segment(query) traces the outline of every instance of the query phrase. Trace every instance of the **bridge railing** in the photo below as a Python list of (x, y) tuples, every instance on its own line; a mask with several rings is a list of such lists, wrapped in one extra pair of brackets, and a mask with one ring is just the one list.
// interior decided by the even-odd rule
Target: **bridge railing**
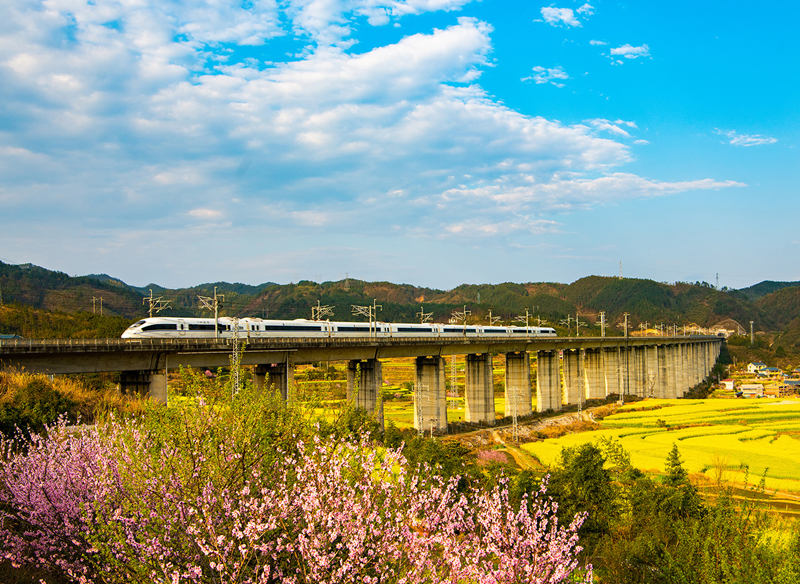
[[(234, 339), (229, 337), (217, 338), (201, 338), (182, 337), (178, 338), (148, 338), (126, 339), (117, 338), (83, 339), (0, 339), (0, 349), (20, 351), (43, 349), (67, 350), (71, 349), (84, 350), (122, 349), (141, 350), (187, 348), (213, 348), (218, 350), (231, 345)], [(537, 337), (515, 338), (502, 336), (458, 337), (366, 337), (305, 337), (240, 337), (239, 342), (254, 346), (266, 345), (281, 346), (297, 345), (318, 346), (334, 340), (337, 345), (351, 345), (356, 346), (373, 343), (418, 344), (444, 342), (465, 342), (471, 344), (479, 344), (483, 342), (506, 342), (511, 341), (532, 342), (551, 341), (555, 344), (567, 341), (586, 341), (595, 342), (604, 339), (609, 341), (622, 340), (622, 338), (602, 337)], [(645, 341), (665, 341), (678, 342), (708, 340), (717, 338), (704, 336), (683, 336), (679, 337), (628, 337), (627, 342)]]

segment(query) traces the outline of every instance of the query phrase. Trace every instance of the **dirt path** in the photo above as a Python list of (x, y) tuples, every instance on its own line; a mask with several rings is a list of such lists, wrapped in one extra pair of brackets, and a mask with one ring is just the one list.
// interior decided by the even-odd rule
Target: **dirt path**
[(595, 422), (594, 411), (601, 408), (607, 412), (608, 406), (600, 406), (577, 412), (571, 412), (540, 419), (520, 422), (517, 427), (517, 435), (514, 436), (514, 427), (510, 424), (447, 436), (444, 440), (455, 440), (472, 449), (476, 449), (500, 445), (509, 453), (520, 468), (528, 470), (542, 469), (542, 465), (536, 458), (523, 450), (519, 445), (538, 439), (537, 433), (555, 426), (570, 426), (582, 421), (587, 422)]

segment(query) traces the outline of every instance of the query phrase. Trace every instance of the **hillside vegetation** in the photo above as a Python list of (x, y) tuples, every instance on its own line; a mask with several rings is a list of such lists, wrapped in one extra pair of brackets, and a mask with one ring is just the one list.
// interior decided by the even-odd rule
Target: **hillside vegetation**
[[(445, 322), (453, 311), (467, 307), (472, 322), (485, 322), (489, 310), (506, 324), (527, 310), (533, 315), (556, 327), (561, 335), (569, 332), (560, 322), (577, 314), (587, 325), (581, 334), (599, 334), (599, 312), (604, 311), (612, 334), (620, 332), (624, 312), (629, 313), (629, 327), (634, 331), (641, 323), (711, 326), (724, 322), (747, 330), (752, 319), (756, 331), (767, 332), (788, 350), (800, 349), (800, 286), (792, 282), (766, 282), (741, 290), (718, 290), (706, 283), (664, 283), (651, 280), (590, 276), (569, 283), (537, 283), (465, 284), (446, 290), (387, 282), (369, 282), (352, 279), (319, 283), (305, 280), (289, 284), (264, 283), (259, 285), (218, 282), (171, 290), (155, 284), (143, 288), (132, 286), (105, 274), (75, 277), (28, 264), (12, 265), (0, 262), (0, 303), (14, 312), (0, 315), (0, 332), (34, 337), (51, 336), (114, 336), (129, 322), (147, 315), (145, 297), (150, 291), (171, 303), (162, 315), (197, 316), (205, 314), (198, 307), (198, 295), (224, 295), (221, 315), (272, 318), (310, 318), (312, 306), (318, 302), (334, 307), (333, 320), (353, 320), (351, 305), (367, 305), (374, 300), (383, 306), (377, 316), (382, 320), (415, 321), (422, 305), (437, 322)], [(102, 296), (103, 318), (99, 314), (99, 300)], [(104, 317), (121, 317), (118, 321)]]

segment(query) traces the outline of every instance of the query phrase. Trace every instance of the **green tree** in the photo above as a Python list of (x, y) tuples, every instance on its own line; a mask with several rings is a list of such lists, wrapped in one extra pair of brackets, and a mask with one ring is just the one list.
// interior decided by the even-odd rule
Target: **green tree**
[(612, 483), (610, 473), (605, 467), (605, 459), (600, 449), (595, 444), (587, 443), (575, 447), (562, 449), (560, 464), (551, 474), (548, 491), (559, 503), (558, 513), (560, 521), (567, 521), (578, 512), (585, 512), (589, 514), (579, 532), (586, 551), (589, 555), (599, 539), (608, 532), (611, 524), (619, 510), (617, 493)]

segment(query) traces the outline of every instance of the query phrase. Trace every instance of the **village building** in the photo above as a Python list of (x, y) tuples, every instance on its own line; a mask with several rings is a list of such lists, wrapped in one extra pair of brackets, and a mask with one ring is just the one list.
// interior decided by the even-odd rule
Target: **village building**
[(764, 396), (764, 388), (763, 384), (743, 384), (738, 387), (737, 396), (748, 398), (756, 398)]

